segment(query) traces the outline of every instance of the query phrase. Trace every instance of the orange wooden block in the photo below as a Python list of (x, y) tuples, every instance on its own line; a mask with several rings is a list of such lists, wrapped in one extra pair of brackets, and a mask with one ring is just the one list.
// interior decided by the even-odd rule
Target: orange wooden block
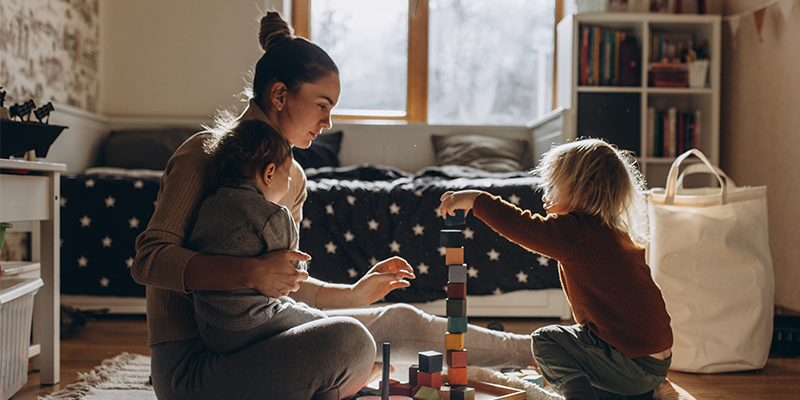
[(417, 386), (421, 385), (430, 387), (437, 388), (441, 387), (441, 372), (432, 373), (418, 372), (417, 375)]
[(449, 333), (449, 332), (445, 334), (445, 350), (463, 350), (465, 345), (465, 333)]
[(450, 350), (446, 351), (446, 360), (448, 367), (452, 368), (467, 367), (467, 350), (465, 349), (463, 350)]
[(445, 261), (446, 265), (460, 265), (464, 263), (464, 247), (458, 247), (456, 248), (446, 248)]
[(451, 386), (456, 385), (468, 385), (467, 372), (467, 367), (458, 367), (456, 368), (448, 368), (448, 381)]

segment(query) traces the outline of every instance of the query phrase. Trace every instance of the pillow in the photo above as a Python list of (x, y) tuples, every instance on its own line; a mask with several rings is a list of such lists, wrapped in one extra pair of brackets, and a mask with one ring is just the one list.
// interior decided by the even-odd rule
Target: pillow
[(294, 159), (298, 161), (303, 168), (340, 167), (339, 154), (343, 132), (338, 130), (338, 132), (323, 134), (318, 136), (307, 149), (293, 148), (293, 153)]
[(132, 169), (164, 170), (167, 162), (177, 148), (187, 139), (199, 131), (198, 129), (190, 128), (165, 128), (163, 129), (131, 129), (112, 131), (102, 145), (99, 163), (98, 165), (103, 166)]
[(436, 158), (437, 165), (457, 165), (468, 166), (491, 172), (509, 172), (522, 170), (524, 163), (523, 159), (526, 152), (528, 143), (524, 140), (503, 138), (472, 134), (466, 135), (454, 135), (450, 136), (432, 135), (432, 139)]

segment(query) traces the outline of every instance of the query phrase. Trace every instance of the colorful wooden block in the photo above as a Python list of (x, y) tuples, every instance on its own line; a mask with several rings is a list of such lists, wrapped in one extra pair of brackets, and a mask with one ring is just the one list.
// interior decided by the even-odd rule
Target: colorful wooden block
[(457, 265), (464, 264), (464, 247), (447, 247), (446, 250), (445, 261), (446, 265)]
[(445, 350), (463, 350), (465, 346), (465, 333), (449, 333), (449, 332), (445, 334)]
[(452, 368), (448, 368), (448, 381), (451, 386), (458, 385), (467, 385), (468, 381), (467, 376), (467, 367), (454, 367)]
[(394, 385), (390, 386), (390, 394), (394, 395), (413, 396), (413, 390), (416, 385), (406, 384), (401, 384), (399, 383)]
[(454, 215), (445, 215), (445, 226), (449, 226), (462, 225), (466, 223), (466, 216), (464, 210), (460, 209), (456, 209), (458, 210), (454, 210)]
[(457, 283), (449, 282), (447, 288), (447, 298), (466, 298), (466, 283)]
[(413, 399), (416, 400), (440, 400), (437, 390), (426, 386), (422, 386), (415, 392)]
[(417, 386), (417, 378), (418, 368), (419, 368), (418, 364), (412, 364), (409, 368), (409, 384), (414, 385), (412, 386)]
[[(457, 299), (459, 298), (446, 298), (446, 316), (455, 318), (462, 317), (466, 317), (466, 311), (467, 307), (465, 298)], [(457, 333), (463, 333), (462, 331)], [(456, 333), (456, 332), (450, 331)]]
[(440, 231), (440, 246), (446, 248), (459, 247), (463, 247), (463, 234), (461, 230), (444, 229)]
[(467, 272), (466, 263), (461, 265), (448, 265), (448, 279), (449, 279), (448, 283), (467, 283)]
[(429, 351), (418, 352), (418, 371), (426, 373), (434, 373), (442, 371), (443, 363), (443, 354), (437, 351), (429, 350)]
[(421, 385), (430, 387), (437, 388), (441, 387), (441, 372), (431, 373), (420, 372), (417, 373), (417, 386)]
[(461, 350), (446, 350), (446, 361), (449, 368), (467, 367), (467, 349)]
[(450, 392), (450, 400), (475, 400), (475, 389), (470, 387), (464, 386), (458, 386), (454, 387), (451, 387)]
[(448, 317), (447, 331), (453, 333), (466, 333), (468, 328), (468, 319), (465, 317)]

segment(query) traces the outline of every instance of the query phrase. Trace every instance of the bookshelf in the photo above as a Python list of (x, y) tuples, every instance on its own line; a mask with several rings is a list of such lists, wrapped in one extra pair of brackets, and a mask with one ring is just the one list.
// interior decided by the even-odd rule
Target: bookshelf
[[(564, 108), (564, 128), (557, 140), (563, 142), (582, 137), (602, 137), (624, 149), (634, 151), (649, 187), (663, 187), (671, 164), (684, 148), (698, 147), (715, 164), (719, 163), (720, 65), (721, 53), (721, 17), (716, 15), (642, 13), (588, 13), (567, 16), (557, 25), (557, 107)], [(665, 65), (659, 57), (672, 55), (689, 54), (688, 60), (706, 58), (707, 76), (688, 70), (704, 63), (687, 64), (686, 58), (673, 60)]]

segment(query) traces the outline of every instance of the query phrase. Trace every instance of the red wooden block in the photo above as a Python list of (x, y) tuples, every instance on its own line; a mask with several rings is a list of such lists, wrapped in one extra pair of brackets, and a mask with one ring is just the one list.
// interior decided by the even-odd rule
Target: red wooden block
[(467, 372), (467, 367), (459, 367), (457, 368), (448, 368), (448, 382), (452, 385), (468, 385)]
[[(417, 385), (427, 386), (433, 388), (437, 388), (437, 389), (441, 387), (441, 372), (431, 373), (417, 372)], [(464, 368), (465, 374), (466, 372), (466, 368)]]
[(448, 285), (447, 294), (448, 298), (459, 299), (466, 298), (466, 283), (455, 283), (449, 282)]
[(413, 390), (416, 385), (406, 384), (400, 384), (390, 385), (390, 394), (396, 395), (413, 396)]
[(463, 350), (446, 350), (446, 358), (448, 367), (452, 368), (467, 367), (467, 350), (465, 349)]

